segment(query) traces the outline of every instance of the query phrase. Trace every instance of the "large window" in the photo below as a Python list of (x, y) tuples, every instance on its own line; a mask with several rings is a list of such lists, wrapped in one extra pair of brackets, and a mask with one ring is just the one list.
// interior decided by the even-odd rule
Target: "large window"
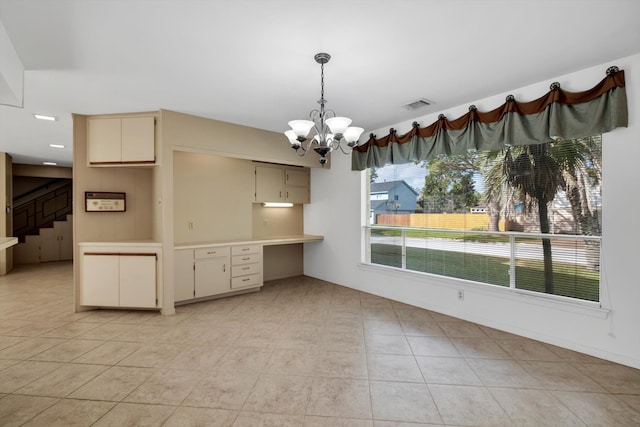
[(386, 166), (370, 170), (369, 227), (365, 228), (369, 251), (366, 256), (369, 263), (420, 272), (447, 276), (486, 284), (595, 302), (600, 300), (601, 179), (601, 136), (555, 141), (546, 144), (519, 146), (491, 152), (471, 152), (464, 156), (441, 156), (425, 162)]

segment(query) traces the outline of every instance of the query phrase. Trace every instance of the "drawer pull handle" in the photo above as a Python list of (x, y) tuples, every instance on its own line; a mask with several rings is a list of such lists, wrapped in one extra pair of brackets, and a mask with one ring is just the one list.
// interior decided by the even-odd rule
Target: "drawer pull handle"
[(251, 268), (249, 267), (244, 267), (243, 270), (248, 270)]
[(250, 258), (248, 257), (244, 258), (242, 258), (243, 261), (250, 260)]
[(217, 252), (213, 251), (210, 251), (206, 253), (210, 255), (212, 254), (215, 254)]
[(248, 278), (246, 278), (241, 281), (245, 282), (251, 280)]
[(249, 248), (243, 248), (242, 251), (248, 251), (251, 249)]

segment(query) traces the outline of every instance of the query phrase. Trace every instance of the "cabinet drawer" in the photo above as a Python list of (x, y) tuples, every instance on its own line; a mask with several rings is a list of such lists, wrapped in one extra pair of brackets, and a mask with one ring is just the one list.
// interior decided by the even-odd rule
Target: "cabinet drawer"
[(258, 254), (262, 252), (262, 247), (259, 245), (245, 245), (243, 246), (232, 246), (231, 249), (231, 255), (236, 256), (236, 255), (251, 254)]
[(232, 266), (232, 277), (247, 276), (247, 275), (258, 274), (262, 272), (262, 265), (257, 263), (253, 263), (255, 264), (237, 265)]
[(260, 254), (246, 254), (248, 255), (243, 255), (233, 256), (232, 259), (232, 265), (234, 266), (247, 264), (260, 263), (262, 262), (262, 255)]
[(194, 257), (195, 259), (216, 258), (214, 257), (229, 256), (229, 247), (213, 247), (211, 248), (203, 248), (195, 249)]
[(235, 277), (231, 279), (231, 288), (234, 289), (249, 287), (254, 287), (262, 285), (262, 274), (256, 274), (252, 275), (239, 277)]

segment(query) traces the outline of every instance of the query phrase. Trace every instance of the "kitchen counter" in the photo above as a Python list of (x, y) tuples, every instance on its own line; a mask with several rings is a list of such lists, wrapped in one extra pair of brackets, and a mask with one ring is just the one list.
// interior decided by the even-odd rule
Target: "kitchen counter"
[(4, 238), (0, 238), (0, 250), (6, 249), (17, 244), (18, 242), (18, 238), (16, 237), (2, 237)]
[(305, 234), (301, 235), (275, 236), (250, 239), (231, 240), (188, 243), (182, 243), (174, 245), (174, 249), (196, 249), (205, 247), (226, 246), (256, 244), (266, 246), (281, 245), (302, 243), (317, 242), (322, 241), (325, 237), (316, 235), (308, 235)]

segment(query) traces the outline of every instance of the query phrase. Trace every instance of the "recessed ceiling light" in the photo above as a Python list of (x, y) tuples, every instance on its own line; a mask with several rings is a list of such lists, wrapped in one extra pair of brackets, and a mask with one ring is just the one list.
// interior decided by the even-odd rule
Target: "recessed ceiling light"
[(57, 166), (57, 163), (55, 162), (45, 162), (47, 161), (41, 163), (44, 165), (53, 166)]
[(52, 148), (62, 149), (66, 147), (64, 145), (56, 144), (50, 144), (48, 145)]
[(33, 114), (33, 116), (37, 119), (51, 121), (56, 121), (56, 117), (52, 116), (43, 115), (37, 114)]

